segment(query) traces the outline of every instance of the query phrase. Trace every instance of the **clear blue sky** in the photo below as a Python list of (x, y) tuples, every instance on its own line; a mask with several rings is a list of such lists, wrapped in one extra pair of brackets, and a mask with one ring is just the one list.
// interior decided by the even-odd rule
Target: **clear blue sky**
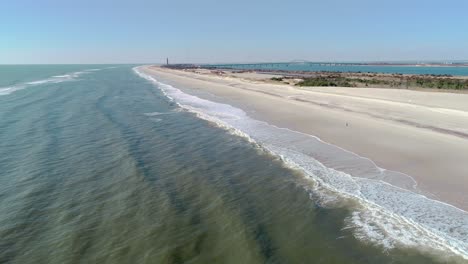
[(130, 1), (108, 0), (0, 0), (0, 63), (130, 63), (163, 62), (167, 56), (174, 62), (229, 62), (311, 60), (316, 61), (432, 60), (468, 60), (468, 0), (396, 0), (392, 1), (366, 0), (282, 0), (237, 0), (227, 1), (204, 0), (182, 1), (178, 0), (152, 1), (136, 0)]

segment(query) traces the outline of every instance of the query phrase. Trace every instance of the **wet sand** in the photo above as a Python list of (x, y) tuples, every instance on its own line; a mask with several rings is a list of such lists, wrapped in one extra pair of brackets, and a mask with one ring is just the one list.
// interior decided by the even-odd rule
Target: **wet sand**
[(277, 126), (317, 136), (325, 141), (371, 159), (380, 167), (405, 173), (412, 176), (418, 183), (418, 187), (423, 191), (431, 193), (433, 197), (456, 206), (464, 210), (468, 210), (468, 134), (468, 94), (439, 93), (391, 89), (363, 88), (302, 88), (291, 86), (267, 83), (262, 81), (263, 76), (219, 76), (207, 73), (203, 74), (186, 71), (165, 69), (157, 67), (146, 67), (145, 71), (160, 81), (201, 97), (230, 104), (247, 112), (250, 116)]

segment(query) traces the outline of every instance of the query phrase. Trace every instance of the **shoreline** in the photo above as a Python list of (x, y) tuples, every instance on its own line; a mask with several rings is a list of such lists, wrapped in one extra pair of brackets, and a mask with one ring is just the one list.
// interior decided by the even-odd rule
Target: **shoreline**
[[(287, 128), (303, 133), (317, 136), (327, 142), (353, 152), (360, 156), (369, 158), (381, 167), (411, 175), (418, 183), (419, 189), (433, 194), (435, 198), (466, 211), (468, 207), (468, 199), (465, 194), (468, 185), (462, 157), (468, 147), (467, 139), (439, 131), (435, 131), (386, 118), (365, 115), (357, 111), (352, 111), (329, 104), (315, 104), (308, 102), (310, 94), (294, 99), (291, 93), (298, 92), (299, 88), (283, 85), (275, 85), (251, 81), (238, 77), (220, 77), (213, 74), (202, 74), (185, 71), (146, 67), (145, 71), (156, 75), (160, 79), (192, 92), (210, 93), (217, 99), (242, 109), (256, 119), (265, 121), (275, 126)], [(431, 109), (438, 109), (443, 112), (439, 117), (449, 116), (445, 126), (453, 130), (453, 124), (462, 124), (468, 109), (459, 102), (452, 105), (446, 102), (446, 98), (428, 98), (429, 105), (404, 102), (407, 97), (403, 95), (390, 101), (384, 99), (385, 95), (379, 94), (381, 98), (371, 94), (364, 97), (354, 95), (350, 96), (346, 88), (334, 88), (335, 94), (321, 89), (306, 89), (300, 91), (323, 97), (319, 99), (334, 100), (339, 99), (341, 105), (363, 103), (373, 106), (383, 104), (384, 108), (393, 107), (400, 111), (420, 107), (414, 112), (416, 120), (422, 117), (430, 122), (432, 118), (431, 114), (424, 116), (424, 112)], [(284, 111), (274, 110), (269, 104), (283, 105), (291, 109)], [(275, 87), (265, 92), (266, 85)], [(303, 115), (312, 110), (315, 115)], [(407, 116), (398, 116), (404, 119), (412, 118)], [(437, 152), (444, 152), (444, 156), (438, 155)], [(310, 125), (312, 121), (321, 125)], [(465, 133), (468, 129), (464, 130), (456, 132)], [(350, 141), (349, 137), (356, 139)]]
[[(140, 67), (133, 70), (141, 77), (155, 84), (169, 100), (200, 118), (236, 136), (240, 136), (253, 143), (253, 147), (279, 158), (286, 167), (298, 171), (311, 185), (305, 188), (310, 191), (311, 199), (320, 206), (334, 208), (339, 207), (351, 210), (345, 221), (347, 228), (352, 228), (354, 236), (360, 240), (373, 243), (387, 249), (398, 248), (413, 248), (421, 252), (436, 256), (442, 255), (449, 257), (454, 254), (468, 260), (468, 242), (466, 236), (468, 224), (468, 212), (442, 199), (420, 192), (420, 188), (414, 189), (414, 180), (407, 175), (394, 171), (382, 169), (381, 165), (346, 148), (323, 140), (315, 135), (282, 125), (278, 126), (266, 120), (273, 115), (282, 115), (274, 110), (285, 110), (286, 103), (271, 95), (276, 90), (269, 84), (270, 94), (256, 94), (250, 90), (257, 86), (249, 82), (248, 90), (233, 78), (225, 79), (214, 76), (207, 77), (191, 73), (154, 68), (150, 69)], [(268, 114), (253, 111), (251, 103), (268, 108)], [(288, 105), (290, 111), (298, 111), (297, 106)], [(264, 105), (265, 101), (276, 104), (272, 107)], [(291, 117), (297, 122), (297, 117), (304, 113), (296, 112), (296, 117)]]

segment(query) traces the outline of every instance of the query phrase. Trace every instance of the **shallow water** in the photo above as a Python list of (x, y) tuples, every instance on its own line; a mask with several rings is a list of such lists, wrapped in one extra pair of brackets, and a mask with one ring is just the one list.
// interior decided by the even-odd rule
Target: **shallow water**
[[(288, 168), (283, 161), (261, 148), (188, 112), (169, 99), (155, 86), (134, 74), (131, 66), (106, 67), (92, 66), (88, 69), (103, 68), (98, 71), (77, 70), (85, 74), (65, 73), (73, 77), (35, 84), (0, 95), (0, 263), (298, 263), (426, 263), (445, 260), (411, 248), (399, 247), (389, 249), (356, 237), (355, 228), (346, 222), (353, 214), (353, 201), (344, 200), (327, 207), (314, 191), (316, 186), (299, 171)], [(12, 86), (64, 74), (58, 65), (56, 72), (36, 80), (2, 80)], [(33, 66), (23, 66), (14, 70), (26, 72)]]

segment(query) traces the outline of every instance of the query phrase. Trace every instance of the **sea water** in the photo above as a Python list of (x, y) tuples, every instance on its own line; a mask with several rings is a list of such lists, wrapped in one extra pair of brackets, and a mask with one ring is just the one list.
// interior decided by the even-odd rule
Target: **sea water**
[[(131, 65), (77, 65), (73, 66), (2, 66), (1, 70), (11, 73), (1, 74), (0, 102), (0, 263), (271, 263), (399, 263), (464, 262), (458, 239), (454, 234), (451, 241), (441, 240), (435, 250), (387, 237), (376, 228), (384, 243), (366, 230), (371, 215), (384, 206), (361, 200), (328, 187), (333, 183), (319, 181), (306, 166), (312, 166), (316, 173), (330, 174), (331, 178), (352, 176), (329, 168), (311, 156), (301, 157), (301, 151), (280, 152), (281, 145), (271, 144), (241, 127), (237, 128), (225, 121), (242, 117), (243, 111), (224, 105), (214, 105), (227, 119), (201, 110), (215, 103), (191, 97), (176, 88), (140, 78)], [(401, 226), (392, 218), (389, 224), (406, 231), (409, 223), (402, 221)], [(434, 235), (421, 228), (420, 237)], [(244, 125), (257, 125), (253, 119)], [(199, 105), (188, 104), (191, 99)]]

